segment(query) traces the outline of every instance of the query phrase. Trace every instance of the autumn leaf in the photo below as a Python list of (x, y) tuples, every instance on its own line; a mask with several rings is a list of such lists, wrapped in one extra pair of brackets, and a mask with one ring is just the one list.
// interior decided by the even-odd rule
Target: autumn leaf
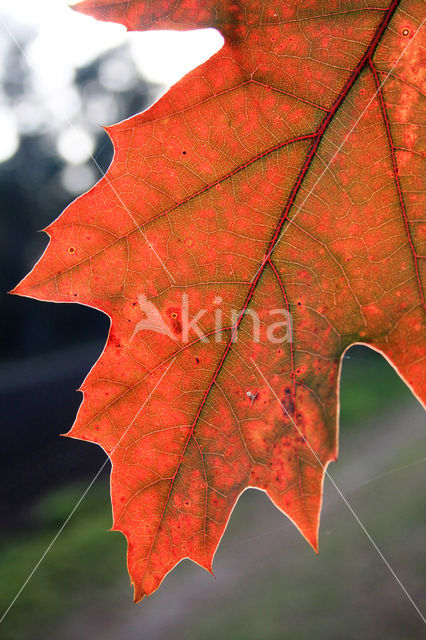
[(137, 600), (155, 591), (164, 577), (182, 558), (189, 558), (211, 571), (212, 559), (238, 497), (248, 487), (262, 488), (316, 549), (325, 467), (337, 457), (338, 392), (342, 355), (352, 344), (363, 343), (383, 354), (419, 398), (426, 396), (421, 363), (425, 353), (424, 295), (422, 282), (425, 235), (422, 225), (422, 96), (424, 63), (421, 0), (352, 0), (263, 2), (258, 0), (86, 0), (75, 8), (99, 19), (121, 22), (132, 30), (216, 27), (226, 40), (218, 54), (183, 78), (147, 111), (108, 129), (116, 154), (107, 175), (46, 229), (51, 241), (43, 257), (14, 292), (42, 300), (76, 302), (100, 309), (112, 318), (106, 349), (82, 385), (84, 399), (69, 436), (101, 444), (112, 460), (111, 490), (115, 530), (122, 531), (128, 540), (128, 565)]

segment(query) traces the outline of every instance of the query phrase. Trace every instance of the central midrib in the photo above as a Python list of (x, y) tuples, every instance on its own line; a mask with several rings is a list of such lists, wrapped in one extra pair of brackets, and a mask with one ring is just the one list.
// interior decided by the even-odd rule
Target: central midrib
[(146, 557), (147, 565), (173, 489), (175, 481), (190, 441), (193, 436), (196, 425), (212, 388), (221, 370), (223, 364), (231, 348), (233, 341), (266, 265), (269, 262), (274, 249), (278, 243), (281, 231), (306, 175), (310, 167), (323, 136), (339, 108), (362, 71), (373, 55), (378, 44), (401, 0), (393, 0), (376, 30), (364, 54), (344, 85), (338, 97), (325, 117), (313, 137), (313, 142), (308, 152), (302, 168), (291, 191), (286, 205), (274, 232), (267, 251), (257, 272), (254, 277), (245, 301), (237, 320), (232, 330), (231, 335), (206, 391), (203, 396), (193, 422), (175, 472), (170, 482), (170, 486), (153, 540), (149, 551)]

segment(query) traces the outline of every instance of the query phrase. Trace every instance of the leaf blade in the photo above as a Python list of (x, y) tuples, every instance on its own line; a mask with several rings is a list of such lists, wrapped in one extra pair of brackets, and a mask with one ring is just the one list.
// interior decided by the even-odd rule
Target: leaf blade
[[(396, 0), (380, 9), (369, 11), (360, 3), (348, 3), (347, 11), (309, 19), (269, 15), (268, 25), (240, 23), (249, 45), (236, 36), (233, 17), (223, 50), (181, 81), (150, 110), (109, 129), (117, 153), (105, 179), (67, 209), (49, 229), (51, 244), (40, 262), (15, 292), (44, 299), (83, 302), (107, 312), (113, 321), (105, 350), (83, 385), (84, 401), (69, 435), (99, 443), (111, 457), (114, 527), (125, 534), (129, 543), (128, 562), (137, 600), (156, 589), (166, 573), (186, 556), (208, 569), (237, 498), (248, 485), (260, 488), (292, 519), (315, 549), (317, 545), (324, 467), (337, 457), (338, 386), (342, 354), (349, 345), (361, 341), (386, 355), (420, 397), (424, 391), (420, 362), (424, 352), (418, 271), (413, 288), (412, 248), (403, 235), (412, 229), (403, 219), (395, 150), (386, 156), (377, 140), (390, 143), (374, 64), (386, 68), (379, 45), (392, 21), (392, 37), (405, 19)], [(204, 343), (200, 337), (179, 348), (180, 298), (184, 291), (191, 310), (207, 309), (201, 333), (215, 338), (215, 299), (221, 297), (225, 341)], [(175, 337), (155, 335), (134, 332), (140, 317), (140, 296), (154, 303)], [(301, 23), (317, 45), (317, 60), (302, 56), (304, 76), (288, 79), (287, 68), (294, 64), (293, 43)], [(283, 308), (295, 316), (290, 343), (280, 348), (266, 339), (271, 311)], [(250, 364), (252, 357), (279, 391), (281, 405)], [(330, 30), (332, 53), (343, 50), (338, 64), (332, 64), (323, 41)], [(261, 342), (250, 340), (254, 312), (260, 321)], [(388, 258), (396, 253), (402, 266), (397, 278)], [(81, 5), (98, 14), (106, 4), (92, 2)], [(406, 43), (401, 37), (392, 48), (393, 61)], [(151, 5), (131, 2), (138, 11)], [(345, 151), (335, 155), (344, 140)], [(306, 438), (318, 459), (307, 449)], [(183, 9), (198, 7), (189, 1)], [(236, 321), (231, 309), (239, 309)]]

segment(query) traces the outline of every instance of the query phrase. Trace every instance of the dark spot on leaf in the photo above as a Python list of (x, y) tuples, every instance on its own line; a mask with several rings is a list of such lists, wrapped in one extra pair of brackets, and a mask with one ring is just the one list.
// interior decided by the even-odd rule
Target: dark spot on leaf
[(284, 412), (286, 415), (290, 415), (294, 414), (295, 409), (295, 405), (292, 397), (291, 396), (291, 391), (290, 387), (285, 387), (284, 391), (286, 395), (285, 396), (282, 400), (282, 405)]
[(182, 331), (182, 325), (179, 316), (179, 309), (177, 308), (171, 308), (168, 310), (168, 314), (171, 320), (171, 322), (172, 328), (175, 333), (180, 334)]

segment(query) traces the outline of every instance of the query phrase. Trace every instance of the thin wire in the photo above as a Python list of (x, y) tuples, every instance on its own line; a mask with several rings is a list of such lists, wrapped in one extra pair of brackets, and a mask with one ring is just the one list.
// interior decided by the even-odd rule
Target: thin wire
[[(93, 155), (89, 153), (89, 156), (119, 201), (123, 208), (135, 225), (135, 231), (139, 231), (148, 246), (153, 252), (173, 284), (176, 284), (176, 281), (157, 252), (141, 227), (129, 209), (128, 209), (123, 200), (107, 176), (107, 172), (104, 172), (99, 164)], [(6, 22), (5, 22), (0, 15), (0, 22), (20, 52), (28, 67), (34, 71), (34, 69), (28, 57), (16, 38), (9, 28)], [(75, 126), (68, 117), (64, 117), (65, 121), (72, 130), (76, 130)]]
[(426, 624), (426, 619), (401, 581), (366, 528), (334, 480), (330, 475), (326, 468), (322, 463), (315, 451), (312, 447), (287, 410), (266, 378), (263, 373), (254, 360), (250, 357), (251, 360), (265, 382), (300, 435), (306, 443), (326, 475), (337, 491), (373, 546), (401, 588), (416, 611), (424, 623)]
[(152, 395), (174, 362), (174, 358), (168, 366), (149, 394), (148, 396), (131, 421), (115, 446), (110, 453), (81, 496), (56, 534), (49, 544), (40, 558), (12, 600), (0, 619), (0, 624), (1, 624), (41, 564), (66, 526), (93, 485), (106, 466), (109, 462), (111, 456), (118, 447), (120, 443), (136, 420), (142, 410), (150, 399)]
[[(237, 542), (227, 545), (222, 548), (222, 552), (227, 552), (233, 549), (256, 540), (261, 539), (265, 536), (271, 535), (275, 533), (286, 529), (292, 524), (288, 521), (281, 525), (265, 531), (262, 531), (262, 533), (247, 537)], [(382, 474), (374, 476), (367, 480), (352, 487), (347, 491), (351, 494), (369, 484), (390, 475), (404, 470), (418, 465), (426, 461), (426, 457), (397, 468), (392, 469)], [(326, 503), (325, 507), (329, 507), (329, 503)]]
[(381, 474), (379, 474), (363, 482), (358, 484), (354, 487), (350, 489), (351, 492), (363, 487), (371, 483), (379, 480), (383, 478), (388, 476), (416, 466), (422, 463), (426, 462), (426, 456), (420, 459), (404, 465), (397, 468), (392, 469)]

